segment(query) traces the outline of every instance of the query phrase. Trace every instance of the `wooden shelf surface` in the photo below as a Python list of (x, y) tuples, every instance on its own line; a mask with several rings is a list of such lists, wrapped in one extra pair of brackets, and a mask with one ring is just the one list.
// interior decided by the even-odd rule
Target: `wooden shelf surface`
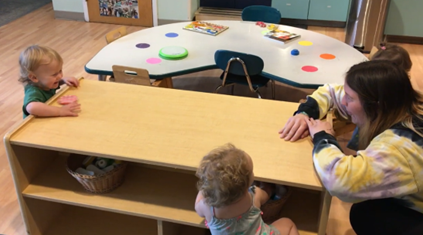
[(46, 235), (76, 235), (74, 234), (83, 235), (92, 235), (96, 234), (107, 235), (132, 235), (136, 234), (151, 235), (157, 235), (157, 221), (143, 218), (119, 214), (84, 208), (79, 207), (69, 206), (51, 225), (51, 227), (47, 230)]
[(56, 101), (60, 95), (77, 95), (83, 111), (76, 117), (42, 118), (30, 118), (23, 121), (22, 125), (6, 136), (5, 142), (10, 140), (10, 144), (57, 151), (107, 157), (136, 162), (195, 171), (202, 157), (211, 150), (226, 143), (231, 143), (247, 152), (254, 161), (256, 178), (260, 180), (322, 191), (322, 186), (314, 171), (311, 154), (313, 146), (309, 137), (294, 143), (280, 139), (278, 132), (293, 114), (299, 104), (265, 99), (250, 98), (190, 91), (85, 80), (83, 79), (79, 88), (70, 88), (59, 94), (50, 101), (50, 105), (58, 105)]
[[(194, 209), (194, 203), (197, 192), (195, 186), (197, 178), (192, 174), (182, 173), (143, 167), (138, 164), (132, 164), (128, 166), (125, 181), (120, 187), (110, 193), (102, 194), (92, 194), (85, 191), (82, 187), (64, 168), (65, 158), (57, 159), (48, 171), (42, 173), (22, 192), (25, 197), (106, 211), (115, 212), (121, 214), (149, 218), (197, 227), (204, 228), (203, 219), (198, 216)], [(281, 215), (291, 218), (296, 223), (302, 234), (306, 235), (317, 234), (317, 223), (320, 193), (316, 191), (294, 189), (293, 193), (285, 205)]]

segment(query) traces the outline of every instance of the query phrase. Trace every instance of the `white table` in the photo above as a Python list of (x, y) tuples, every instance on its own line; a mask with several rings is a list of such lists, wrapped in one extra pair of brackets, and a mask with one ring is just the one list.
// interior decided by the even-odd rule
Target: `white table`
[[(293, 27), (280, 25), (280, 28), (301, 35), (301, 37), (284, 44), (278, 41), (265, 37), (262, 33), (265, 29), (258, 26), (254, 22), (232, 21), (207, 21), (217, 24), (229, 26), (227, 30), (216, 36), (212, 36), (182, 29), (188, 22), (170, 24), (141, 30), (123, 37), (107, 45), (101, 50), (86, 64), (85, 69), (88, 73), (103, 75), (112, 75), (112, 65), (120, 65), (148, 69), (151, 78), (160, 79), (215, 68), (214, 56), (215, 50), (224, 49), (253, 54), (261, 57), (264, 61), (264, 67), (262, 75), (272, 79), (298, 87), (305, 88), (315, 88), (326, 83), (335, 83), (342, 84), (345, 74), (352, 65), (367, 60), (363, 54), (350, 46), (333, 38), (311, 31)], [(181, 60), (169, 60), (161, 59), (160, 63), (150, 64), (145, 61), (150, 58), (159, 58), (159, 50), (166, 46), (181, 46), (187, 48), (189, 56)], [(317, 72), (306, 72), (302, 70), (302, 66), (313, 66), (317, 68)], [(335, 59), (323, 59), (319, 56), (326, 53), (334, 55)], [(150, 47), (143, 49), (135, 47), (140, 43), (148, 43)], [(298, 43), (302, 41), (308, 41), (314, 43), (310, 46), (303, 46)], [(301, 55), (295, 56), (291, 55), (292, 49), (298, 49)], [(166, 37), (166, 33), (177, 33), (178, 37)]]

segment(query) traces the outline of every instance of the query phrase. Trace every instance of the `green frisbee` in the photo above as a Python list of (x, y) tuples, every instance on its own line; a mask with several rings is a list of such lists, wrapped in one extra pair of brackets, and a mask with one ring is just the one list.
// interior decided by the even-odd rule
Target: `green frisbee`
[(174, 60), (181, 59), (187, 57), (188, 53), (188, 52), (184, 47), (176, 46), (166, 46), (168, 47), (163, 47), (159, 52), (159, 56), (165, 59)]

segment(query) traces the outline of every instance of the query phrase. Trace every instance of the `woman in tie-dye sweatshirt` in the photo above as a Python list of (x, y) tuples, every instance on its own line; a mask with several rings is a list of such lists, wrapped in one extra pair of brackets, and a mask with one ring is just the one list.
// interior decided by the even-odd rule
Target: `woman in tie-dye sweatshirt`
[[(299, 106), (299, 109), (295, 112), (293, 117), (287, 122), (284, 128), (279, 131), (280, 137), (286, 140), (295, 141), (301, 138), (307, 137), (309, 133), (307, 124), (305, 123), (306, 118), (311, 117), (320, 119), (326, 116), (329, 110), (334, 108), (339, 119), (347, 119), (349, 118), (347, 114), (340, 103), (340, 102), (345, 94), (343, 85), (335, 84), (326, 84), (326, 85), (319, 87), (312, 95), (307, 97), (307, 101)], [(404, 69), (408, 74), (411, 69), (412, 63), (409, 53), (403, 47), (393, 44), (382, 43), (377, 47), (377, 51), (370, 56), (370, 60), (389, 60), (399, 67)], [(348, 145), (349, 149), (357, 150), (357, 138), (353, 138)], [(354, 131), (353, 137), (357, 137), (358, 129)]]
[(327, 190), (333, 195), (344, 201), (355, 203), (351, 209), (350, 216), (351, 225), (358, 235), (369, 234), (423, 234), (423, 96), (413, 89), (407, 74), (404, 70), (387, 61), (370, 61), (353, 66), (347, 73), (344, 86), (344, 95), (333, 95), (333, 102), (344, 108), (339, 113), (346, 116), (359, 127), (358, 151), (356, 156), (345, 155), (341, 150), (332, 132), (330, 124), (315, 119), (321, 118), (320, 109), (326, 104), (319, 99), (315, 100), (317, 109), (310, 119), (306, 121), (315, 146), (313, 150), (313, 159), (316, 171)]

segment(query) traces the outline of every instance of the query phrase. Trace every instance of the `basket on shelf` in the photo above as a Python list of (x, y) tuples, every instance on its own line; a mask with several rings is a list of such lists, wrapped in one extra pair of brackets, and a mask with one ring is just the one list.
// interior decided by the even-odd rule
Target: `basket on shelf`
[(86, 190), (92, 193), (104, 193), (109, 192), (115, 189), (121, 185), (124, 181), (125, 171), (127, 166), (127, 162), (123, 162), (115, 167), (111, 170), (103, 174), (97, 175), (88, 175), (77, 173), (76, 169), (83, 166), (83, 162), (86, 156), (73, 154), (68, 157), (66, 167), (68, 173), (72, 175)]
[(291, 187), (285, 186), (286, 190), (287, 190), (285, 194), (279, 199), (275, 200), (269, 200), (264, 204), (260, 208), (263, 213), (262, 218), (265, 223), (270, 224), (274, 222), (276, 220), (280, 218), (280, 213), (284, 205), (289, 198), (292, 192), (292, 191)]

